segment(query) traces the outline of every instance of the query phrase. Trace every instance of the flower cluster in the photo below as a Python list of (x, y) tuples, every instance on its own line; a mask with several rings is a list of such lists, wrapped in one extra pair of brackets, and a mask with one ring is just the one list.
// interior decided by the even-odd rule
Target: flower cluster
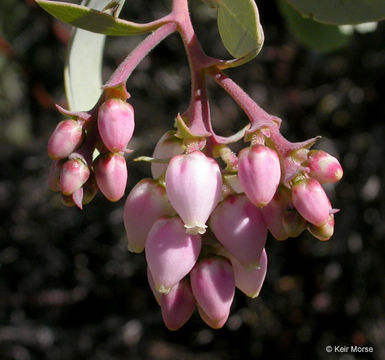
[[(314, 142), (305, 142), (302, 147), (285, 146), (296, 150), (283, 151), (282, 141), (269, 132), (257, 132), (251, 146), (244, 148), (237, 156), (224, 146), (210, 147), (198, 141), (193, 145), (176, 136), (175, 132), (169, 131), (159, 141), (154, 150), (152, 168), (153, 179), (143, 179), (132, 189), (126, 200), (124, 210), (124, 222), (130, 251), (139, 253), (144, 250), (148, 266), (148, 280), (157, 301), (161, 307), (163, 319), (168, 328), (174, 330), (179, 328), (190, 318), (196, 306), (203, 321), (213, 328), (220, 328), (227, 322), (236, 287), (251, 298), (259, 295), (268, 268), (265, 247), (268, 231), (278, 240), (297, 236), (306, 229), (319, 240), (327, 240), (332, 236), (334, 228), (334, 210), (321, 184), (340, 181), (343, 171), (337, 159), (322, 151), (307, 149)], [(222, 170), (215, 158), (217, 154), (228, 166)]]
[(60, 122), (49, 138), (47, 149), (49, 156), (53, 159), (49, 179), (50, 190), (61, 192), (65, 204), (70, 206), (76, 205), (80, 208), (91, 201), (99, 189), (109, 201), (118, 201), (124, 194), (127, 181), (127, 169), (124, 154), (127, 150), (127, 145), (133, 135), (134, 127), (134, 111), (132, 106), (123, 100), (112, 98), (106, 100), (94, 111), (87, 113), (75, 113), (59, 109), (65, 114), (71, 116), (71, 118)]

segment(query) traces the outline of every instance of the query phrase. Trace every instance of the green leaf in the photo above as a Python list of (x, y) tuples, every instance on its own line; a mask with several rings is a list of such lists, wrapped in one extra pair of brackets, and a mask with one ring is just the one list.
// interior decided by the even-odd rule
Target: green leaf
[(287, 0), (292, 6), (304, 16), (309, 17), (320, 22), (337, 25), (350, 24), (379, 21), (385, 19), (385, 0)]
[(218, 25), (220, 36), (225, 47), (233, 57), (237, 58), (246, 57), (248, 54), (253, 53), (255, 57), (262, 47), (264, 39), (263, 29), (259, 21), (259, 15), (257, 7), (253, 0), (211, 0), (210, 3), (216, 6), (218, 11)]
[[(154, 30), (157, 26), (149, 24), (140, 24), (123, 20), (101, 11), (110, 1), (101, 0), (93, 2), (92, 8), (87, 7), (82, 5), (78, 5), (70, 3), (56, 1), (42, 0), (36, 0), (37, 3), (51, 15), (64, 22), (88, 31), (109, 35), (120, 36), (142, 34)], [(104, 6), (100, 6), (103, 2)]]
[[(97, 102), (101, 94), (102, 78), (101, 73), (103, 54), (105, 39), (105, 35), (98, 34), (77, 28), (72, 31), (72, 36), (67, 51), (67, 56), (65, 64), (64, 75), (66, 93), (69, 109), (73, 111), (85, 111), (91, 109)], [(107, 0), (83, 0), (82, 4), (100, 9), (107, 5), (111, 1)], [(124, 0), (121, 5), (119, 11), (123, 5)]]
[(342, 47), (347, 43), (350, 38), (350, 36), (341, 32), (338, 26), (319, 23), (308, 18), (303, 17), (296, 11), (284, 0), (278, 0), (279, 8), (287, 24), (287, 26), (294, 36), (302, 43), (315, 50), (322, 52), (329, 52)]

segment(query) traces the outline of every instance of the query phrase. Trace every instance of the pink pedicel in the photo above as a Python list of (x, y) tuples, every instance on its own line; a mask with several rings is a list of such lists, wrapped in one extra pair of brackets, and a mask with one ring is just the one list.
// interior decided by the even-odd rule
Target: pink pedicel
[(310, 170), (309, 176), (319, 181), (321, 184), (326, 183), (333, 183), (337, 182), (341, 179), (343, 175), (343, 171), (342, 167), (337, 159), (329, 154), (323, 151), (319, 150), (311, 150), (308, 155), (308, 159), (306, 164)]
[(162, 217), (154, 223), (147, 237), (145, 248), (145, 254), (148, 266), (153, 278), (156, 290), (161, 293), (167, 293), (184, 277), (188, 274), (195, 264), (198, 258), (201, 248), (201, 239), (200, 235), (192, 235), (186, 234), (182, 220), (177, 217), (168, 218)]
[(174, 210), (168, 201), (165, 188), (154, 180), (150, 179), (143, 179), (133, 188), (127, 197), (124, 208), (124, 213), (123, 217), (128, 243), (128, 250), (132, 252), (139, 253), (144, 250), (146, 238), (154, 222), (160, 217), (164, 215), (174, 215), (175, 211)]
[(244, 196), (239, 196), (233, 195), (228, 197), (219, 204), (213, 212), (210, 218), (210, 227), (216, 237), (229, 252), (244, 266), (250, 269), (258, 267), (261, 254), (266, 242), (267, 234), (267, 228), (260, 209), (256, 207)]
[[(175, 137), (175, 131), (167, 131), (159, 140), (154, 149), (153, 158), (158, 159), (170, 159), (176, 155), (182, 154), (184, 151), (183, 141)], [(153, 179), (157, 179), (164, 175), (168, 166), (168, 163), (160, 163), (153, 162), (151, 165), (151, 171)]]
[(230, 258), (232, 265), (234, 274), (235, 282), (235, 286), (245, 294), (250, 297), (254, 298), (258, 296), (264, 282), (267, 271), (267, 255), (265, 249), (263, 249), (262, 254), (260, 258), (260, 267), (251, 271), (243, 266), (233, 257)]
[(96, 181), (100, 190), (107, 199), (114, 202), (121, 199), (125, 192), (127, 180), (127, 169), (125, 157), (116, 153), (108, 153), (103, 155), (99, 155), (94, 164)]
[(189, 319), (192, 315), (194, 311), (195, 307), (195, 299), (192, 292), (188, 279), (184, 278), (172, 288), (168, 294), (162, 294), (161, 299), (161, 309), (163, 320), (167, 328), (174, 331), (182, 327)]
[(292, 201), (294, 206), (304, 219), (316, 226), (323, 226), (328, 220), (331, 209), (330, 202), (325, 192), (320, 184), (317, 180), (311, 178), (309, 179), (301, 179), (292, 185)]
[(207, 226), (205, 225), (211, 213), (221, 199), (222, 183), (221, 173), (218, 165), (214, 159), (206, 157), (201, 151), (195, 151), (186, 155), (177, 155), (172, 158), (167, 169), (165, 178), (167, 194), (170, 202), (183, 221), (188, 234), (201, 234), (205, 233)]
[(279, 157), (276, 152), (268, 147), (261, 145), (256, 145), (244, 149), (239, 153), (238, 172), (239, 181), (247, 196), (252, 203), (258, 207), (264, 207), (271, 201), (276, 191), (280, 181), (281, 174)]
[(71, 119), (61, 121), (51, 135), (49, 139), (47, 147), (48, 155), (53, 159), (63, 159), (69, 156), (74, 150), (80, 146), (84, 138), (83, 131), (82, 127), (79, 122)]
[(229, 315), (231, 305), (233, 301), (235, 290), (235, 283), (233, 271), (230, 261), (222, 257), (217, 257), (213, 258), (206, 258), (199, 261), (190, 273), (191, 287), (199, 308), (203, 311), (202, 319), (210, 326), (214, 328), (221, 328), (226, 321)]
[(318, 227), (311, 224), (308, 224), (308, 231), (315, 237), (319, 240), (322, 241), (326, 241), (330, 239), (334, 232), (334, 224), (335, 226), (334, 214), (330, 214), (327, 222), (323, 225)]
[(119, 99), (110, 99), (106, 101), (99, 107), (97, 124), (100, 136), (106, 148), (112, 152), (125, 152), (128, 143), (132, 137), (135, 125), (134, 118), (134, 110), (131, 105)]
[(82, 187), (82, 186), (88, 179), (90, 175), (90, 171), (88, 167), (83, 160), (79, 159), (69, 159), (62, 165), (60, 175), (60, 186), (61, 190), (64, 195), (71, 195), (77, 190)]

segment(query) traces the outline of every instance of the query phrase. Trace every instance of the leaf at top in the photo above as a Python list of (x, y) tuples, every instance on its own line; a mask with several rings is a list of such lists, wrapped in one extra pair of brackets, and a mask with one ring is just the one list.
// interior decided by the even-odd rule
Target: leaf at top
[(310, 17), (317, 21), (335, 25), (354, 24), (377, 21), (385, 19), (385, 0), (287, 0), (294, 8), (306, 17)]
[(240, 58), (252, 53), (257, 54), (262, 47), (264, 39), (263, 31), (259, 19), (259, 15), (257, 7), (253, 0), (211, 0), (211, 3), (217, 7), (218, 15), (218, 25), (220, 36), (225, 47), (233, 57)]
[[(102, 78), (101, 73), (103, 54), (105, 39), (105, 35), (94, 33), (74, 27), (67, 51), (67, 56), (65, 64), (64, 75), (66, 94), (69, 109), (73, 111), (85, 111), (91, 109), (97, 102), (101, 94)], [(82, 5), (89, 6), (100, 10), (110, 2), (109, 0), (83, 0)], [(123, 0), (121, 4), (120, 10), (125, 0)]]
[[(39, 5), (49, 13), (58, 19), (64, 22), (83, 29), (93, 32), (108, 35), (114, 35), (118, 36), (142, 34), (154, 30), (154, 26), (135, 23), (123, 20), (101, 11), (105, 5), (111, 2), (102, 0), (94, 2), (95, 4), (94, 8), (91, 8), (81, 5), (57, 1), (43, 0), (35, 0)], [(102, 7), (99, 7), (101, 3), (106, 4)]]
[(312, 49), (322, 52), (329, 52), (338, 49), (345, 45), (350, 38), (350, 36), (345, 34), (340, 31), (339, 26), (335, 25), (324, 24), (314, 21), (311, 19), (303, 17), (296, 11), (284, 0), (279, 0), (278, 2), (280, 11), (285, 19), (287, 26), (293, 35), (301, 42)]

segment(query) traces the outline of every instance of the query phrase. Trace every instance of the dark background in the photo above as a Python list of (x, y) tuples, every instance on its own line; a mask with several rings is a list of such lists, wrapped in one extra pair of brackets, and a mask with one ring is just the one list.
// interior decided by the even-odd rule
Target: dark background
[[(324, 138), (317, 146), (338, 156), (345, 170), (344, 177), (338, 186), (328, 188), (334, 207), (342, 209), (336, 216), (335, 234), (329, 242), (321, 242), (304, 233), (298, 238), (280, 242), (269, 237), (267, 245), (269, 265), (266, 281), (259, 297), (251, 300), (237, 291), (229, 320), (222, 330), (211, 330), (195, 314), (179, 332), (170, 332), (163, 325), (159, 308), (147, 286), (144, 256), (127, 253), (122, 218), (123, 199), (113, 205), (99, 195), (83, 211), (64, 207), (58, 197), (47, 190), (47, 177), (50, 161), (45, 151), (47, 138), (61, 117), (54, 109), (53, 103), (65, 104), (62, 70), (69, 28), (56, 22), (30, 0), (2, 0), (0, 4), (0, 324), (0, 359), (30, 360), (37, 359), (81, 359), (104, 360), (127, 359), (208, 359), (212, 360), (249, 359), (385, 359), (384, 275), (385, 207), (383, 186), (385, 146), (384, 106), (385, 54), (385, 23), (380, 23), (376, 32), (365, 34), (356, 33), (347, 47), (327, 55), (314, 52), (298, 44), (288, 32), (273, 2), (258, 1), (266, 39), (262, 53), (252, 62), (240, 68), (227, 71), (262, 107), (285, 120), (281, 131), (293, 142), (320, 135)], [(136, 133), (130, 147), (135, 149), (135, 155), (151, 155), (156, 139), (172, 126), (175, 113), (185, 110), (189, 99), (189, 72), (181, 41), (174, 34), (162, 44), (140, 65), (128, 83), (136, 113)], [(227, 95), (214, 84), (210, 84), (212, 110), (217, 133), (228, 134), (246, 124), (246, 118)], [(215, 12), (198, 1), (192, 0), (192, 17), (206, 53), (220, 57), (228, 57), (220, 42), (215, 23)], [(139, 21), (146, 21), (167, 13), (168, 1), (127, 1), (121, 17)], [(137, 38), (110, 38), (107, 43), (104, 69), (105, 79), (137, 42)], [(326, 353), (325, 345), (374, 346), (374, 353), (365, 355)], [(130, 162), (128, 191), (140, 178), (149, 176), (149, 165)]]

